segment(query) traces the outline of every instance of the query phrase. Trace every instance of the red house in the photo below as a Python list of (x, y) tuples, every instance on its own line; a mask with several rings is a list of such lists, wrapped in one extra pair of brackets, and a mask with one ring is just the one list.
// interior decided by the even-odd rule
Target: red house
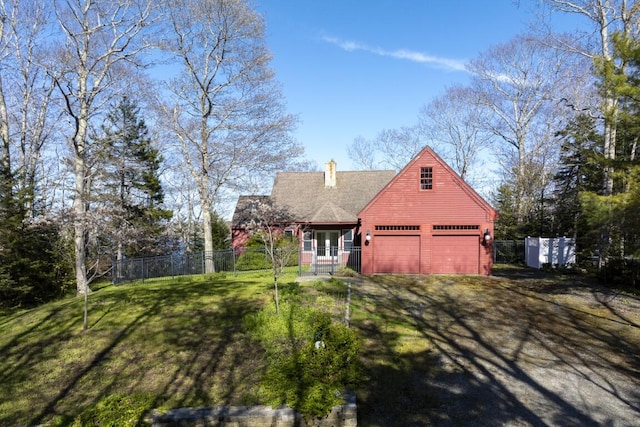
[(336, 171), (335, 161), (328, 162), (325, 172), (289, 172), (277, 174), (271, 196), (240, 196), (232, 223), (232, 244), (234, 248), (242, 247), (248, 236), (243, 224), (251, 214), (251, 205), (257, 200), (268, 200), (291, 213), (293, 220), (287, 231), (299, 237), (301, 248), (301, 262), (308, 263), (338, 259), (343, 265), (354, 247), (361, 246), (361, 274), (389, 273), (404, 274), (491, 274), (493, 255), (492, 247), (493, 225), (498, 213), (465, 182), (430, 148), (426, 147), (403, 169), (397, 174), (392, 171)]

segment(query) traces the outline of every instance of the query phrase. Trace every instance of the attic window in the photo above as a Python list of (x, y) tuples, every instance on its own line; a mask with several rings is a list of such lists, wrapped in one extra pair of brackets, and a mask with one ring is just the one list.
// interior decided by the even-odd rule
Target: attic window
[(433, 187), (433, 167), (421, 167), (420, 172), (420, 190), (431, 190)]

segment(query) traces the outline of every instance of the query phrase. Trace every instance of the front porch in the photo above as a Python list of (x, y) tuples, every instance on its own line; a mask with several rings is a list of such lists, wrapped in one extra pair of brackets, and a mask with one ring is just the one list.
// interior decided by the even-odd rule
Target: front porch
[(360, 248), (355, 246), (356, 228), (352, 224), (339, 226), (332, 225), (309, 227), (300, 232), (300, 250), (299, 255), (300, 275), (311, 275), (334, 274), (340, 269), (349, 268), (355, 271), (360, 272)]

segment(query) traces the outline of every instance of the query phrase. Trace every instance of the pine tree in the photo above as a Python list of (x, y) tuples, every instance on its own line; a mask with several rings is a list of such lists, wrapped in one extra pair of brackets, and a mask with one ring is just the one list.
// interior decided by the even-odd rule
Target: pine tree
[(111, 231), (107, 239), (115, 247), (117, 260), (126, 256), (144, 256), (155, 255), (163, 251), (162, 246), (167, 222), (172, 216), (172, 212), (163, 208), (164, 195), (159, 175), (160, 167), (163, 159), (158, 150), (152, 146), (152, 142), (148, 135), (148, 129), (143, 119), (139, 118), (140, 108), (125, 95), (108, 115), (102, 129), (104, 136), (99, 139), (101, 150), (100, 157), (104, 169), (99, 192), (104, 211), (111, 223)]
[(613, 37), (614, 56), (607, 60), (603, 58), (596, 62), (600, 89), (615, 98), (615, 108), (604, 109), (605, 116), (610, 122), (614, 120), (617, 130), (615, 152), (609, 153), (596, 152), (595, 164), (604, 171), (611, 184), (606, 192), (584, 191), (580, 194), (581, 205), (589, 229), (599, 231), (600, 235), (598, 247), (600, 269), (609, 275), (619, 273), (614, 271), (631, 259), (640, 255), (640, 226), (638, 220), (640, 209), (640, 199), (638, 195), (640, 171), (637, 148), (640, 137), (640, 40), (628, 37), (621, 33), (615, 33)]
[(576, 239), (578, 250), (583, 250), (590, 254), (597, 245), (599, 237), (599, 230), (593, 230), (588, 226), (579, 195), (584, 192), (601, 192), (604, 178), (604, 170), (599, 161), (602, 156), (603, 135), (598, 131), (594, 118), (584, 114), (577, 117), (557, 134), (561, 141), (560, 166), (554, 178), (553, 216), (555, 220), (554, 229), (554, 235), (568, 236)]
[(229, 227), (227, 223), (217, 212), (212, 212), (212, 234), (213, 250), (219, 250), (228, 249), (230, 246), (230, 231)]

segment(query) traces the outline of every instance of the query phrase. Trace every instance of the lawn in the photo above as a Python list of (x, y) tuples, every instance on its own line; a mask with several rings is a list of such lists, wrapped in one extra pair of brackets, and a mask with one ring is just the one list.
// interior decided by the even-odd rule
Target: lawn
[[(541, 425), (568, 420), (569, 425), (608, 424), (625, 425), (624, 421), (640, 415), (638, 404), (640, 384), (640, 301), (635, 297), (584, 284), (578, 277), (555, 274), (533, 274), (526, 269), (496, 270), (498, 277), (460, 276), (388, 276), (294, 283), (294, 275), (282, 278), (282, 300), (327, 310), (338, 323), (345, 316), (346, 282), (351, 284), (350, 324), (360, 337), (364, 380), (357, 389), (359, 426), (500, 424)], [(266, 373), (266, 349), (248, 334), (246, 319), (272, 305), (273, 289), (269, 276), (198, 277), (103, 287), (89, 296), (89, 331), (82, 331), (82, 298), (70, 298), (0, 318), (0, 426), (33, 425), (54, 420), (63, 426), (91, 407), (127, 397), (144, 409), (224, 405), (253, 405), (269, 399), (260, 383)], [(562, 391), (563, 381), (582, 390), (569, 396)], [(599, 404), (618, 414), (612, 415), (593, 406)]]
[[(132, 396), (151, 408), (165, 408), (258, 403), (261, 398), (259, 385), (264, 369), (264, 349), (251, 340), (243, 329), (244, 318), (273, 302), (273, 286), (268, 274), (225, 278), (221, 276), (196, 277), (104, 287), (92, 293), (89, 299), (89, 329), (83, 332), (83, 298), (70, 298), (0, 318), (0, 425), (34, 425), (53, 420), (64, 425), (85, 410), (112, 396)], [(340, 307), (333, 305), (332, 291), (310, 283), (308, 297), (313, 304), (343, 311), (344, 296), (338, 293)], [(300, 293), (292, 275), (283, 277), (282, 293), (284, 300), (292, 293)]]

